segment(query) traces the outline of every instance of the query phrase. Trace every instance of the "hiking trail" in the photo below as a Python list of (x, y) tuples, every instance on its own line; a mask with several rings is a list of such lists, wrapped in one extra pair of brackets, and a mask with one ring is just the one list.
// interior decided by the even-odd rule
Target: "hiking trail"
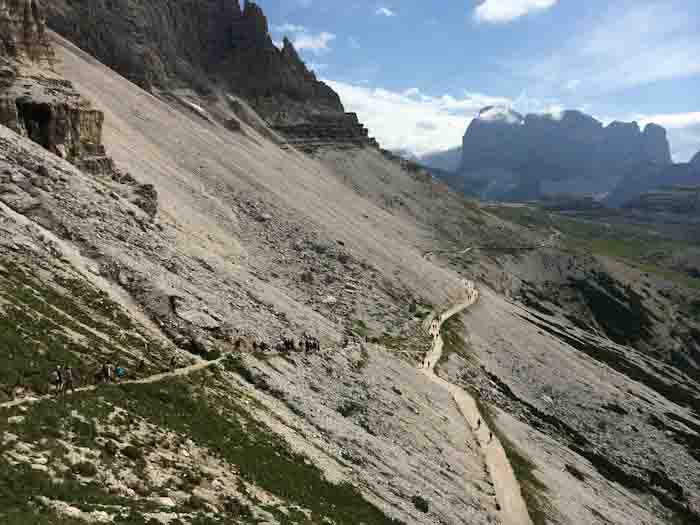
[[(496, 498), (501, 510), (502, 521), (506, 525), (533, 525), (528, 513), (518, 481), (513, 471), (505, 451), (497, 437), (489, 438), (491, 430), (479, 412), (478, 406), (474, 398), (461, 388), (436, 375), (434, 369), (442, 354), (444, 343), (440, 331), (443, 324), (453, 316), (470, 307), (478, 301), (479, 293), (472, 281), (465, 281), (466, 291), (466, 299), (456, 304), (434, 319), (429, 331), (433, 338), (433, 343), (422, 364), (422, 372), (433, 381), (448, 390), (463, 417), (470, 432), (476, 439), (479, 444), (495, 490)], [(201, 360), (188, 366), (138, 379), (121, 381), (115, 384), (123, 385), (134, 384), (152, 384), (168, 378), (185, 376), (218, 364), (228, 357), (228, 353), (218, 359), (210, 361)], [(51, 399), (61, 399), (61, 395), (51, 393), (41, 396), (25, 397), (6, 402), (0, 404), (0, 410), (39, 402)], [(62, 395), (71, 395), (75, 393), (96, 391), (100, 384), (77, 388), (73, 391)], [(477, 423), (480, 419), (482, 424), (477, 430)]]
[[(220, 363), (230, 355), (226, 354), (215, 360), (208, 361), (204, 360), (199, 361), (194, 364), (167, 372), (157, 374), (143, 378), (116, 382), (111, 384), (117, 385), (140, 384), (149, 384), (158, 382), (164, 379), (185, 376), (198, 371)], [(50, 393), (42, 396), (32, 396), (24, 397), (0, 404), (0, 409), (10, 408), (22, 405), (35, 403), (50, 399), (61, 399), (62, 395), (71, 395), (75, 393), (96, 391), (100, 385), (91, 385), (86, 387), (75, 388), (74, 392), (66, 392), (63, 394)]]
[[(439, 330), (448, 319), (475, 304), (479, 298), (479, 292), (472, 281), (466, 281), (466, 300), (456, 304), (434, 320), (429, 332), (433, 337), (433, 343), (422, 364), (422, 371), (432, 380), (448, 390), (465, 420), (468, 428), (479, 444), (495, 490), (497, 501), (500, 507), (502, 520), (505, 525), (533, 525), (518, 481), (514, 473), (504, 448), (495, 434), (489, 439), (492, 430), (480, 414), (476, 400), (463, 389), (436, 375), (434, 369), (442, 354), (444, 343)], [(477, 430), (477, 421), (482, 422)]]

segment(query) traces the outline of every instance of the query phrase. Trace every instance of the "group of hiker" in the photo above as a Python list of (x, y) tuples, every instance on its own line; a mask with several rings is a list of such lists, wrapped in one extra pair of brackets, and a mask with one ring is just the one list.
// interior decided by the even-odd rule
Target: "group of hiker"
[(69, 390), (73, 393), (75, 392), (75, 380), (73, 368), (69, 366), (62, 365), (58, 365), (55, 370), (52, 371), (50, 375), (50, 383), (54, 386), (54, 390), (56, 394), (64, 393)]
[(115, 366), (110, 363), (104, 363), (100, 369), (95, 375), (96, 382), (101, 382), (106, 383), (117, 382), (123, 379), (126, 375), (126, 371), (123, 367), (119, 366)]
[[(49, 382), (54, 389), (54, 394), (64, 394), (69, 391), (75, 393), (77, 380), (75, 371), (71, 366), (63, 365), (57, 365), (55, 369), (50, 373)], [(94, 376), (97, 383), (108, 383), (121, 381), (126, 375), (126, 369), (121, 366), (115, 366), (110, 363), (104, 363)]]

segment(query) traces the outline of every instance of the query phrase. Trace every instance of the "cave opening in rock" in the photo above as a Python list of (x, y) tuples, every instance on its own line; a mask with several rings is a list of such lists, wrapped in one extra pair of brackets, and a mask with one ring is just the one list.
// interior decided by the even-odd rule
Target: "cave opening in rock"
[(30, 139), (48, 150), (52, 150), (52, 113), (50, 104), (41, 103), (26, 102), (21, 100), (17, 102), (17, 108), (20, 119), (24, 123), (27, 134)]

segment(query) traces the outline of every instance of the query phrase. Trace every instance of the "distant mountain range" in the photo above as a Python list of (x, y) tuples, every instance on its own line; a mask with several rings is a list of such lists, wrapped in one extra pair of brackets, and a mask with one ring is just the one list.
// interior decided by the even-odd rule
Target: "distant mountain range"
[(428, 166), (451, 170), (447, 182), (467, 193), (485, 199), (520, 201), (538, 199), (553, 195), (592, 195), (606, 204), (619, 206), (645, 192), (663, 186), (700, 184), (700, 153), (690, 164), (673, 164), (665, 128), (651, 123), (641, 129), (637, 123), (613, 122), (606, 126), (591, 116), (579, 111), (567, 111), (557, 114), (529, 114), (524, 116), (507, 108), (490, 106), (483, 109), (469, 126), (464, 137), (462, 147), (423, 157), (421, 161)]

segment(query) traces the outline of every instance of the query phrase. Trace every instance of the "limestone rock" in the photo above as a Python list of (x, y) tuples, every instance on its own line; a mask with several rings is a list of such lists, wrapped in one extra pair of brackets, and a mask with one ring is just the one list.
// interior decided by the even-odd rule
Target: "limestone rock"
[(50, 64), (54, 62), (54, 54), (50, 44), (50, 40), (46, 31), (44, 16), (38, 0), (0, 0), (0, 58), (23, 59)]
[(700, 152), (699, 152), (691, 159), (690, 163), (692, 167), (693, 166), (696, 171), (700, 172)]
[(539, 198), (543, 195), (568, 194), (603, 194), (612, 191), (627, 171), (642, 164), (666, 166), (671, 164), (670, 149), (665, 130), (659, 126), (650, 123), (642, 132), (637, 123), (614, 122), (606, 126), (590, 116), (578, 111), (565, 111), (560, 114), (530, 115), (523, 116), (507, 108), (487, 107), (473, 120), (464, 136), (460, 177), (474, 180), (479, 188), (477, 193), (484, 198), (513, 199), (518, 200)]
[[(246, 0), (242, 8), (229, 0), (186, 1), (174, 3), (163, 0), (116, 0), (111, 2), (88, 0), (57, 0), (46, 5), (51, 27), (116, 71), (148, 90), (165, 94), (184, 87), (204, 93), (220, 89), (244, 98), (263, 119), (294, 146), (310, 153), (323, 146), (356, 147), (377, 146), (353, 113), (345, 113), (339, 96), (306, 67), (289, 38), (284, 39), (282, 49), (277, 48), (270, 37), (267, 18), (259, 5)], [(241, 130), (239, 122), (227, 116), (221, 123), (236, 133)], [(235, 108), (231, 108), (237, 117), (250, 124)], [(92, 165), (88, 168), (100, 171), (101, 167)], [(110, 27), (109, 33), (102, 30), (103, 26)]]

